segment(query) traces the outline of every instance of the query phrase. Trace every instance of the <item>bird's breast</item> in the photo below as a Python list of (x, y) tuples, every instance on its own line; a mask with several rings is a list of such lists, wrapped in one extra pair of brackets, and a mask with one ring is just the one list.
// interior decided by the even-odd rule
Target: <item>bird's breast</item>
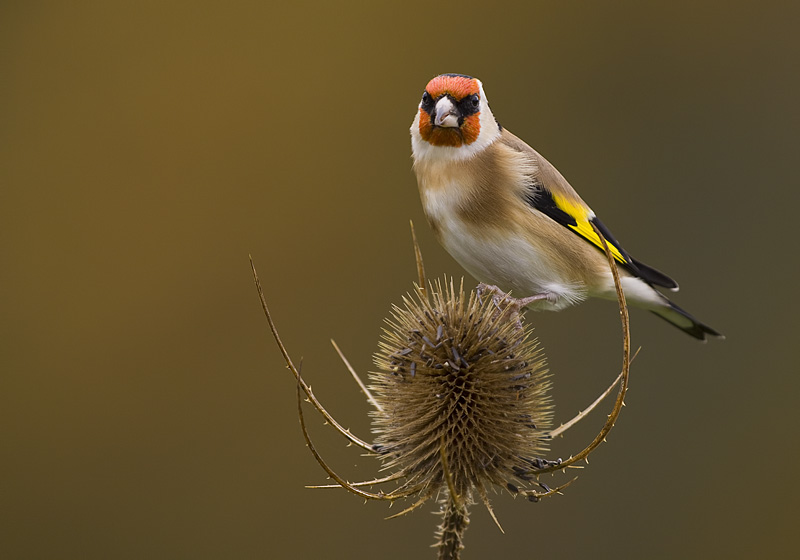
[[(584, 299), (586, 289), (579, 280), (568, 276), (561, 256), (557, 254), (542, 240), (531, 235), (526, 227), (526, 220), (543, 219), (522, 205), (506, 208), (505, 220), (480, 219), (482, 211), (474, 196), (469, 196), (470, 187), (451, 180), (429, 185), (420, 182), (423, 205), (427, 218), (438, 240), (453, 258), (479, 281), (495, 285), (517, 297), (546, 293), (553, 295), (550, 300), (541, 302), (540, 309), (560, 309)], [(500, 201), (495, 199), (495, 212)]]

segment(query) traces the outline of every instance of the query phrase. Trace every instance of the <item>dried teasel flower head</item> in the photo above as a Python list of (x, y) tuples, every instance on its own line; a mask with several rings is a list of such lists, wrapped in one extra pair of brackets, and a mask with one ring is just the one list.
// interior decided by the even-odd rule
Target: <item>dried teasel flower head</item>
[(452, 279), (433, 283), (429, 288), (430, 297), (418, 290), (416, 297), (405, 297), (402, 306), (395, 306), (374, 361), (379, 371), (370, 374), (371, 388), (377, 410), (372, 413), (376, 448), (387, 469), (403, 471), (407, 487), (417, 487), (421, 496), (431, 496), (444, 488), (468, 504), (476, 491), (486, 503), (486, 487), (495, 484), (515, 493), (532, 478), (527, 475), (542, 461), (537, 459), (546, 448), (553, 407), (548, 394), (550, 386), (543, 353), (529, 327), (520, 322), (517, 311), (496, 298), (465, 295), (462, 282), (456, 290)]
[[(476, 492), (494, 518), (486, 490), (489, 485), (503, 486), (513, 494), (520, 494), (532, 501), (561, 492), (571, 481), (552, 489), (537, 479), (541, 475), (576, 466), (604, 441), (620, 414), (628, 385), (631, 357), (628, 313), (615, 260), (600, 230), (594, 229), (603, 245), (616, 288), (622, 325), (623, 363), (621, 374), (591, 405), (557, 428), (549, 431), (552, 408), (547, 392), (550, 386), (542, 352), (518, 313), (525, 300), (516, 300), (492, 287), (482, 286), (491, 296), (485, 298), (473, 292), (465, 296), (462, 283), (456, 291), (452, 281), (437, 281), (427, 290), (421, 253), (414, 237), (419, 283), (415, 297), (404, 297), (403, 307), (395, 307), (375, 360), (379, 371), (370, 374), (371, 387), (366, 387), (334, 342), (334, 347), (375, 409), (373, 416), (375, 442), (364, 441), (343, 427), (324, 408), (302, 376), (283, 343), (271, 315), (252, 260), (254, 280), (270, 330), (297, 385), (298, 416), (307, 447), (334, 484), (310, 488), (342, 488), (363, 498), (388, 502), (415, 497), (416, 502), (391, 518), (405, 514), (439, 494), (443, 517), (437, 533), (438, 560), (457, 560), (463, 547), (463, 536), (468, 523), (468, 508)], [(361, 482), (348, 482), (327, 464), (310, 439), (303, 412), (302, 395), (331, 426), (350, 443), (379, 458), (390, 475)], [(549, 440), (562, 435), (590, 412), (619, 384), (619, 389), (611, 412), (594, 440), (568, 459), (551, 461), (539, 458)], [(373, 492), (364, 488), (396, 482), (394, 490)]]

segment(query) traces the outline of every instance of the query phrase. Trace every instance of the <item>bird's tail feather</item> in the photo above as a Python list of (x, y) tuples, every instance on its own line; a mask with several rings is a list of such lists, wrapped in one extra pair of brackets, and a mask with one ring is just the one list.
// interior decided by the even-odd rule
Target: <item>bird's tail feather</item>
[(690, 335), (704, 342), (708, 335), (720, 338), (726, 338), (722, 334), (705, 324), (699, 321), (690, 314), (670, 301), (665, 298), (667, 305), (651, 311), (652, 312)]

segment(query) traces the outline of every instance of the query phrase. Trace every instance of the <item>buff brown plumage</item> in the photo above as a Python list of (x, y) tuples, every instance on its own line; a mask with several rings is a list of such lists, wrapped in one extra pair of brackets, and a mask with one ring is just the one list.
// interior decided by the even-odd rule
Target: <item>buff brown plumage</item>
[(657, 288), (677, 290), (678, 284), (668, 276), (630, 256), (556, 168), (526, 143), (499, 125), (489, 107), (481, 80), (458, 74), (443, 74), (432, 79), (425, 88), (411, 130), (414, 168), (426, 217), (440, 243), (476, 279), (519, 297), (531, 298), (530, 308), (540, 310), (560, 310), (591, 297), (615, 299), (614, 284), (597, 231), (607, 240), (622, 272), (622, 284), (629, 303), (651, 311), (697, 339), (723, 336), (670, 301)]

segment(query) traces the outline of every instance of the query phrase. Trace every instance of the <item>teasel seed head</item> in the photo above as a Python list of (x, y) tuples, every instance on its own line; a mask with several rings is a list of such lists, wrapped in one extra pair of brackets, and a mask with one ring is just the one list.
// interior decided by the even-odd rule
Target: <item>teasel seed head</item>
[[(537, 480), (540, 475), (577, 466), (606, 439), (621, 412), (628, 385), (631, 359), (629, 319), (618, 270), (611, 252), (601, 232), (594, 227), (604, 249), (615, 284), (622, 324), (623, 366), (615, 381), (590, 405), (557, 429), (549, 430), (553, 409), (547, 393), (550, 386), (542, 352), (519, 316), (526, 300), (516, 300), (493, 286), (479, 285), (478, 293), (490, 291), (490, 297), (464, 293), (463, 281), (456, 292), (452, 280), (428, 285), (412, 223), (412, 231), (419, 281), (415, 298), (405, 297), (403, 307), (395, 307), (375, 360), (379, 370), (371, 375), (371, 390), (365, 385), (334, 342), (334, 347), (373, 407), (375, 443), (364, 441), (339, 424), (321, 404), (291, 358), (278, 333), (251, 258), (251, 265), (259, 298), (273, 336), (297, 384), (298, 415), (303, 436), (312, 455), (334, 483), (310, 488), (343, 488), (365, 499), (393, 502), (404, 498), (418, 498), (409, 508), (389, 517), (398, 517), (420, 506), (438, 494), (443, 519), (437, 532), (438, 560), (459, 560), (464, 533), (469, 522), (469, 507), (476, 491), (499, 527), (488, 499), (485, 486), (496, 485), (534, 501), (562, 492), (573, 480), (553, 488)], [(303, 395), (328, 423), (351, 444), (379, 457), (391, 475), (360, 482), (348, 482), (328, 465), (310, 439), (303, 413)], [(593, 441), (566, 460), (551, 461), (538, 457), (546, 449), (545, 442), (564, 433), (594, 409), (619, 383), (619, 389), (611, 413)], [(397, 482), (395, 490), (371, 492), (364, 487)]]
[[(516, 300), (495, 286), (479, 286), (478, 293), (490, 291), (490, 297), (464, 293), (463, 281), (456, 292), (452, 280), (428, 285), (412, 223), (412, 233), (419, 280), (415, 298), (404, 297), (404, 307), (395, 307), (375, 360), (379, 370), (371, 375), (371, 391), (363, 382), (334, 342), (334, 347), (373, 407), (375, 443), (364, 441), (339, 424), (321, 404), (286, 350), (270, 313), (252, 258), (250, 263), (261, 304), (273, 336), (297, 385), (298, 418), (307, 447), (334, 483), (310, 488), (343, 488), (365, 499), (393, 502), (405, 498), (418, 498), (409, 508), (389, 517), (397, 517), (419, 507), (436, 494), (440, 498), (442, 521), (437, 532), (438, 560), (458, 560), (469, 519), (468, 509), (476, 491), (499, 527), (486, 494), (486, 485), (504, 485), (510, 493), (523, 495), (532, 501), (561, 492), (575, 479), (552, 489), (538, 480), (539, 475), (577, 466), (606, 439), (622, 410), (629, 380), (631, 353), (628, 311), (615, 260), (600, 230), (593, 227), (601, 242), (614, 280), (622, 323), (623, 367), (615, 381), (590, 405), (557, 429), (549, 430), (553, 408), (547, 394), (550, 385), (542, 352), (518, 313), (527, 300)], [(392, 474), (363, 482), (348, 482), (328, 465), (310, 439), (303, 413), (303, 395), (328, 423), (351, 444), (379, 457)], [(619, 383), (619, 389), (610, 415), (592, 442), (566, 460), (551, 461), (538, 457), (545, 449), (545, 441), (561, 435), (592, 411)], [(371, 492), (363, 487), (398, 482), (395, 490)]]
[(480, 298), (473, 291), (466, 297), (462, 282), (456, 290), (452, 279), (433, 283), (425, 296), (419, 289), (414, 297), (404, 297), (403, 306), (395, 306), (375, 357), (378, 370), (370, 375), (370, 389), (378, 406), (372, 414), (376, 448), (387, 469), (404, 471), (407, 482), (404, 487), (417, 487), (424, 498), (445, 490), (466, 504), (471, 502), (476, 491), (487, 504), (485, 488), (495, 484), (514, 494), (531, 479), (530, 473), (545, 450), (553, 409), (548, 393), (550, 386), (544, 355), (529, 327), (520, 322), (516, 313), (489, 297)]

